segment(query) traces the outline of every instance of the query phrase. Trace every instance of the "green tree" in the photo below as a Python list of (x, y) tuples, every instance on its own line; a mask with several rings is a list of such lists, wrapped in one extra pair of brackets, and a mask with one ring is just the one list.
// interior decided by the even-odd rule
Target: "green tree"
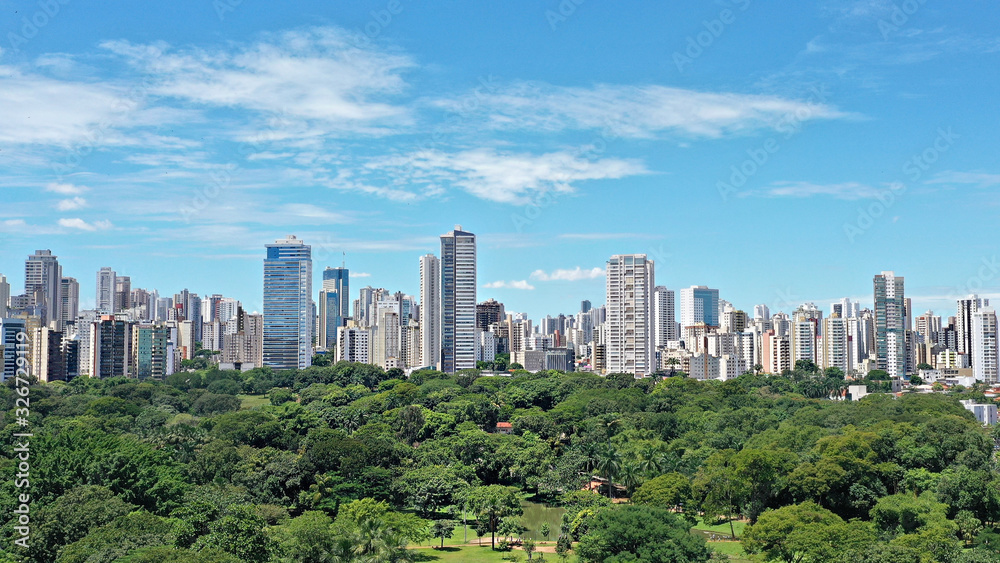
[(491, 548), (496, 549), (495, 536), (501, 519), (509, 516), (520, 515), (523, 511), (517, 489), (513, 487), (509, 487), (498, 485), (490, 485), (470, 488), (464, 498), (469, 508), (489, 523), (489, 530), (491, 534)]
[(431, 536), (435, 538), (440, 538), (441, 542), (440, 547), (443, 548), (445, 540), (451, 537), (455, 529), (455, 523), (450, 520), (435, 520), (431, 527)]
[(203, 539), (203, 545), (214, 547), (232, 554), (246, 562), (263, 563), (269, 561), (276, 546), (265, 530), (265, 522), (252, 505), (232, 505), (220, 520), (212, 523), (209, 528), (211, 533)]
[(876, 541), (875, 535), (869, 524), (856, 521), (848, 523), (832, 512), (823, 508), (812, 502), (807, 502), (764, 512), (755, 524), (748, 526), (744, 532), (741, 542), (747, 552), (753, 554), (763, 554), (767, 559), (795, 563), (802, 561), (834, 561), (844, 551), (860, 551)]
[(642, 484), (631, 497), (632, 502), (667, 509), (673, 509), (685, 503), (689, 503), (692, 496), (692, 490), (690, 481), (684, 474), (673, 472), (656, 477)]
[(711, 553), (702, 537), (691, 534), (689, 525), (668, 511), (647, 506), (623, 505), (601, 511), (592, 520), (589, 531), (581, 540), (576, 550), (582, 562), (593, 563), (609, 561), (640, 561), (652, 563), (663, 563), (681, 561), (708, 561)]

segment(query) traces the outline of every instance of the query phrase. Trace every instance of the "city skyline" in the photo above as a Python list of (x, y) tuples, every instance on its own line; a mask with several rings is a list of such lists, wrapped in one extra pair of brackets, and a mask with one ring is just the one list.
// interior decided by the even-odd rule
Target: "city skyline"
[[(21, 256), (50, 247), (81, 283), (81, 299), (90, 307), (95, 267), (110, 266), (139, 286), (237, 294), (260, 311), (258, 246), (294, 230), (317, 250), (317, 269), (339, 265), (345, 251), (352, 273), (416, 295), (418, 278), (395, 265), (437, 250), (440, 227), (461, 222), (479, 235), (480, 290), (536, 317), (575, 308), (574, 300), (600, 297), (606, 256), (645, 252), (662, 268), (658, 281), (670, 289), (707, 284), (744, 309), (757, 304), (867, 297), (869, 272), (906, 272), (915, 306), (953, 315), (955, 298), (970, 293), (1000, 297), (1000, 261), (987, 230), (999, 206), (995, 99), (1000, 78), (974, 69), (995, 68), (1000, 47), (994, 28), (1000, 5), (961, 10), (924, 3), (901, 23), (891, 2), (829, 0), (817, 4), (733, 2), (726, 24), (717, 5), (643, 6), (643, 18), (613, 6), (587, 2), (562, 15), (557, 4), (434, 8), (404, 3), (391, 15), (381, 0), (338, 5), (303, 1), (301, 10), (267, 16), (241, 5), (217, 14), (211, 3), (187, 1), (142, 10), (111, 0), (100, 13), (67, 4), (29, 39), (22, 31), (24, 13), (0, 12), (0, 179), (7, 189), (0, 221), (0, 271), (20, 285)], [(593, 42), (612, 28), (618, 41)], [(933, 224), (948, 236), (924, 236)], [(447, 37), (469, 45), (458, 52)]]

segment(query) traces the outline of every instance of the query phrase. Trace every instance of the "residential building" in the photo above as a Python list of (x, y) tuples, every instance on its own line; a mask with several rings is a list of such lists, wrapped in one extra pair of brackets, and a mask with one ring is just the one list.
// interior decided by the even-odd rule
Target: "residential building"
[(452, 373), (464, 369), (475, 368), (476, 344), (477, 261), (476, 250), (476, 237), (473, 233), (465, 231), (457, 224), (454, 230), (441, 236), (441, 370), (447, 373)]
[(902, 377), (906, 375), (905, 312), (904, 278), (900, 276), (895, 276), (894, 272), (886, 271), (874, 277), (875, 329), (875, 353), (877, 369), (886, 371), (891, 377)]
[(421, 345), (421, 366), (441, 369), (441, 261), (431, 253), (421, 257), (419, 262), (420, 270), (420, 296), (419, 321)]
[(311, 365), (312, 353), (312, 270), (311, 247), (293, 235), (266, 246), (266, 258), (264, 262), (263, 293), (263, 365), (277, 369), (303, 369)]
[(644, 254), (628, 254), (624, 255), (613, 255), (607, 263), (607, 276), (606, 283), (608, 338), (606, 345), (607, 373), (629, 373), (639, 376), (651, 374), (655, 371), (654, 322), (653, 290), (655, 286), (654, 263)]

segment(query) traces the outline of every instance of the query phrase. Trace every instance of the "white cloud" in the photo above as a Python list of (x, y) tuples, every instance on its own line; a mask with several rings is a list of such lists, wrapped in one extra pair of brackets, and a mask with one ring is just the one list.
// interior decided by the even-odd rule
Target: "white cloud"
[(63, 227), (77, 229), (87, 231), (107, 230), (113, 227), (110, 221), (103, 220), (89, 223), (79, 218), (62, 218), (58, 220), (58, 224)]
[(66, 195), (76, 195), (81, 194), (88, 189), (84, 187), (66, 183), (50, 183), (45, 187), (45, 191)]
[(745, 192), (744, 195), (758, 195), (768, 197), (806, 198), (816, 196), (828, 196), (844, 200), (855, 200), (875, 197), (887, 191), (888, 187), (876, 187), (854, 182), (834, 184), (818, 184), (807, 182), (777, 182), (759, 191)]
[(630, 239), (659, 238), (655, 236), (642, 233), (565, 233), (558, 236), (559, 239), (579, 240), (607, 240)]
[(371, 277), (371, 273), (361, 272), (350, 272), (349, 275), (350, 278), (366, 278)]
[(592, 160), (567, 152), (557, 152), (537, 155), (525, 153), (498, 152), (491, 149), (477, 149), (455, 153), (434, 150), (417, 153), (404, 157), (391, 157), (374, 160), (367, 165), (368, 170), (388, 175), (401, 187), (417, 185), (430, 189), (432, 193), (440, 193), (444, 186), (453, 185), (481, 199), (502, 203), (523, 204), (530, 202), (532, 195), (543, 192), (572, 193), (576, 182), (591, 180), (616, 179), (648, 173), (640, 161), (611, 158)]
[(67, 211), (81, 208), (87, 205), (86, 199), (79, 197), (73, 197), (75, 198), (61, 200), (57, 202), (56, 207), (58, 211)]
[(606, 275), (604, 268), (596, 267), (587, 270), (578, 266), (573, 269), (557, 269), (549, 273), (539, 269), (531, 273), (531, 278), (543, 281), (577, 281), (602, 277)]
[(491, 282), (483, 285), (482, 287), (488, 289), (506, 289), (529, 290), (533, 290), (536, 288), (529, 284), (526, 280), (510, 281), (505, 281), (501, 280), (499, 281)]
[(415, 64), (409, 57), (352, 45), (346, 32), (329, 26), (267, 35), (254, 44), (208, 50), (194, 49), (175, 49), (163, 42), (144, 45), (121, 41), (104, 42), (102, 47), (124, 58), (141, 71), (156, 77), (152, 89), (156, 94), (214, 107), (240, 107), (294, 119), (317, 120), (335, 128), (354, 131), (381, 126), (396, 126), (409, 121), (408, 111), (387, 101), (407, 88), (401, 73)]
[[(610, 137), (652, 138), (663, 132), (678, 133), (688, 136), (714, 138), (739, 131), (778, 127), (783, 120), (798, 123), (811, 120), (843, 118), (849, 115), (825, 104), (765, 95), (703, 92), (656, 85), (633, 86), (627, 85), (599, 85), (590, 88), (521, 83), (496, 93), (477, 96), (493, 128), (556, 131), (569, 129), (607, 130)], [(457, 111), (461, 109), (459, 98), (437, 101), (438, 106)]]
[(958, 184), (975, 185), (982, 188), (1000, 186), (1000, 174), (976, 172), (945, 171), (937, 174), (931, 179), (925, 182), (929, 184)]

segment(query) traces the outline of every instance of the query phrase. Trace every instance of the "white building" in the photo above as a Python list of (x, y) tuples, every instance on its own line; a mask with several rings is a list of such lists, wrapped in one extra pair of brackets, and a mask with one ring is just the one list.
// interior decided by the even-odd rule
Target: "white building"
[(994, 383), (998, 383), (998, 365), (1000, 365), (1000, 356), (998, 356), (998, 347), (997, 316), (994, 309), (990, 307), (981, 307), (972, 316), (972, 366), (975, 378), (979, 381)]
[(655, 366), (653, 315), (654, 262), (647, 259), (645, 254), (613, 255), (607, 263), (607, 278), (606, 282), (608, 339), (606, 346), (606, 373), (629, 373), (640, 376), (653, 373)]
[(653, 315), (654, 321), (654, 345), (657, 347), (665, 345), (669, 341), (679, 340), (678, 327), (676, 322), (675, 301), (675, 292), (663, 286), (656, 286), (654, 289), (654, 311)]
[(419, 316), (421, 347), (421, 365), (440, 369), (441, 357), (441, 264), (439, 259), (431, 253), (420, 258), (420, 303)]
[(338, 327), (337, 348), (336, 361), (343, 361), (365, 363), (372, 363), (372, 358), (370, 342), (371, 333), (370, 329), (356, 326)]

